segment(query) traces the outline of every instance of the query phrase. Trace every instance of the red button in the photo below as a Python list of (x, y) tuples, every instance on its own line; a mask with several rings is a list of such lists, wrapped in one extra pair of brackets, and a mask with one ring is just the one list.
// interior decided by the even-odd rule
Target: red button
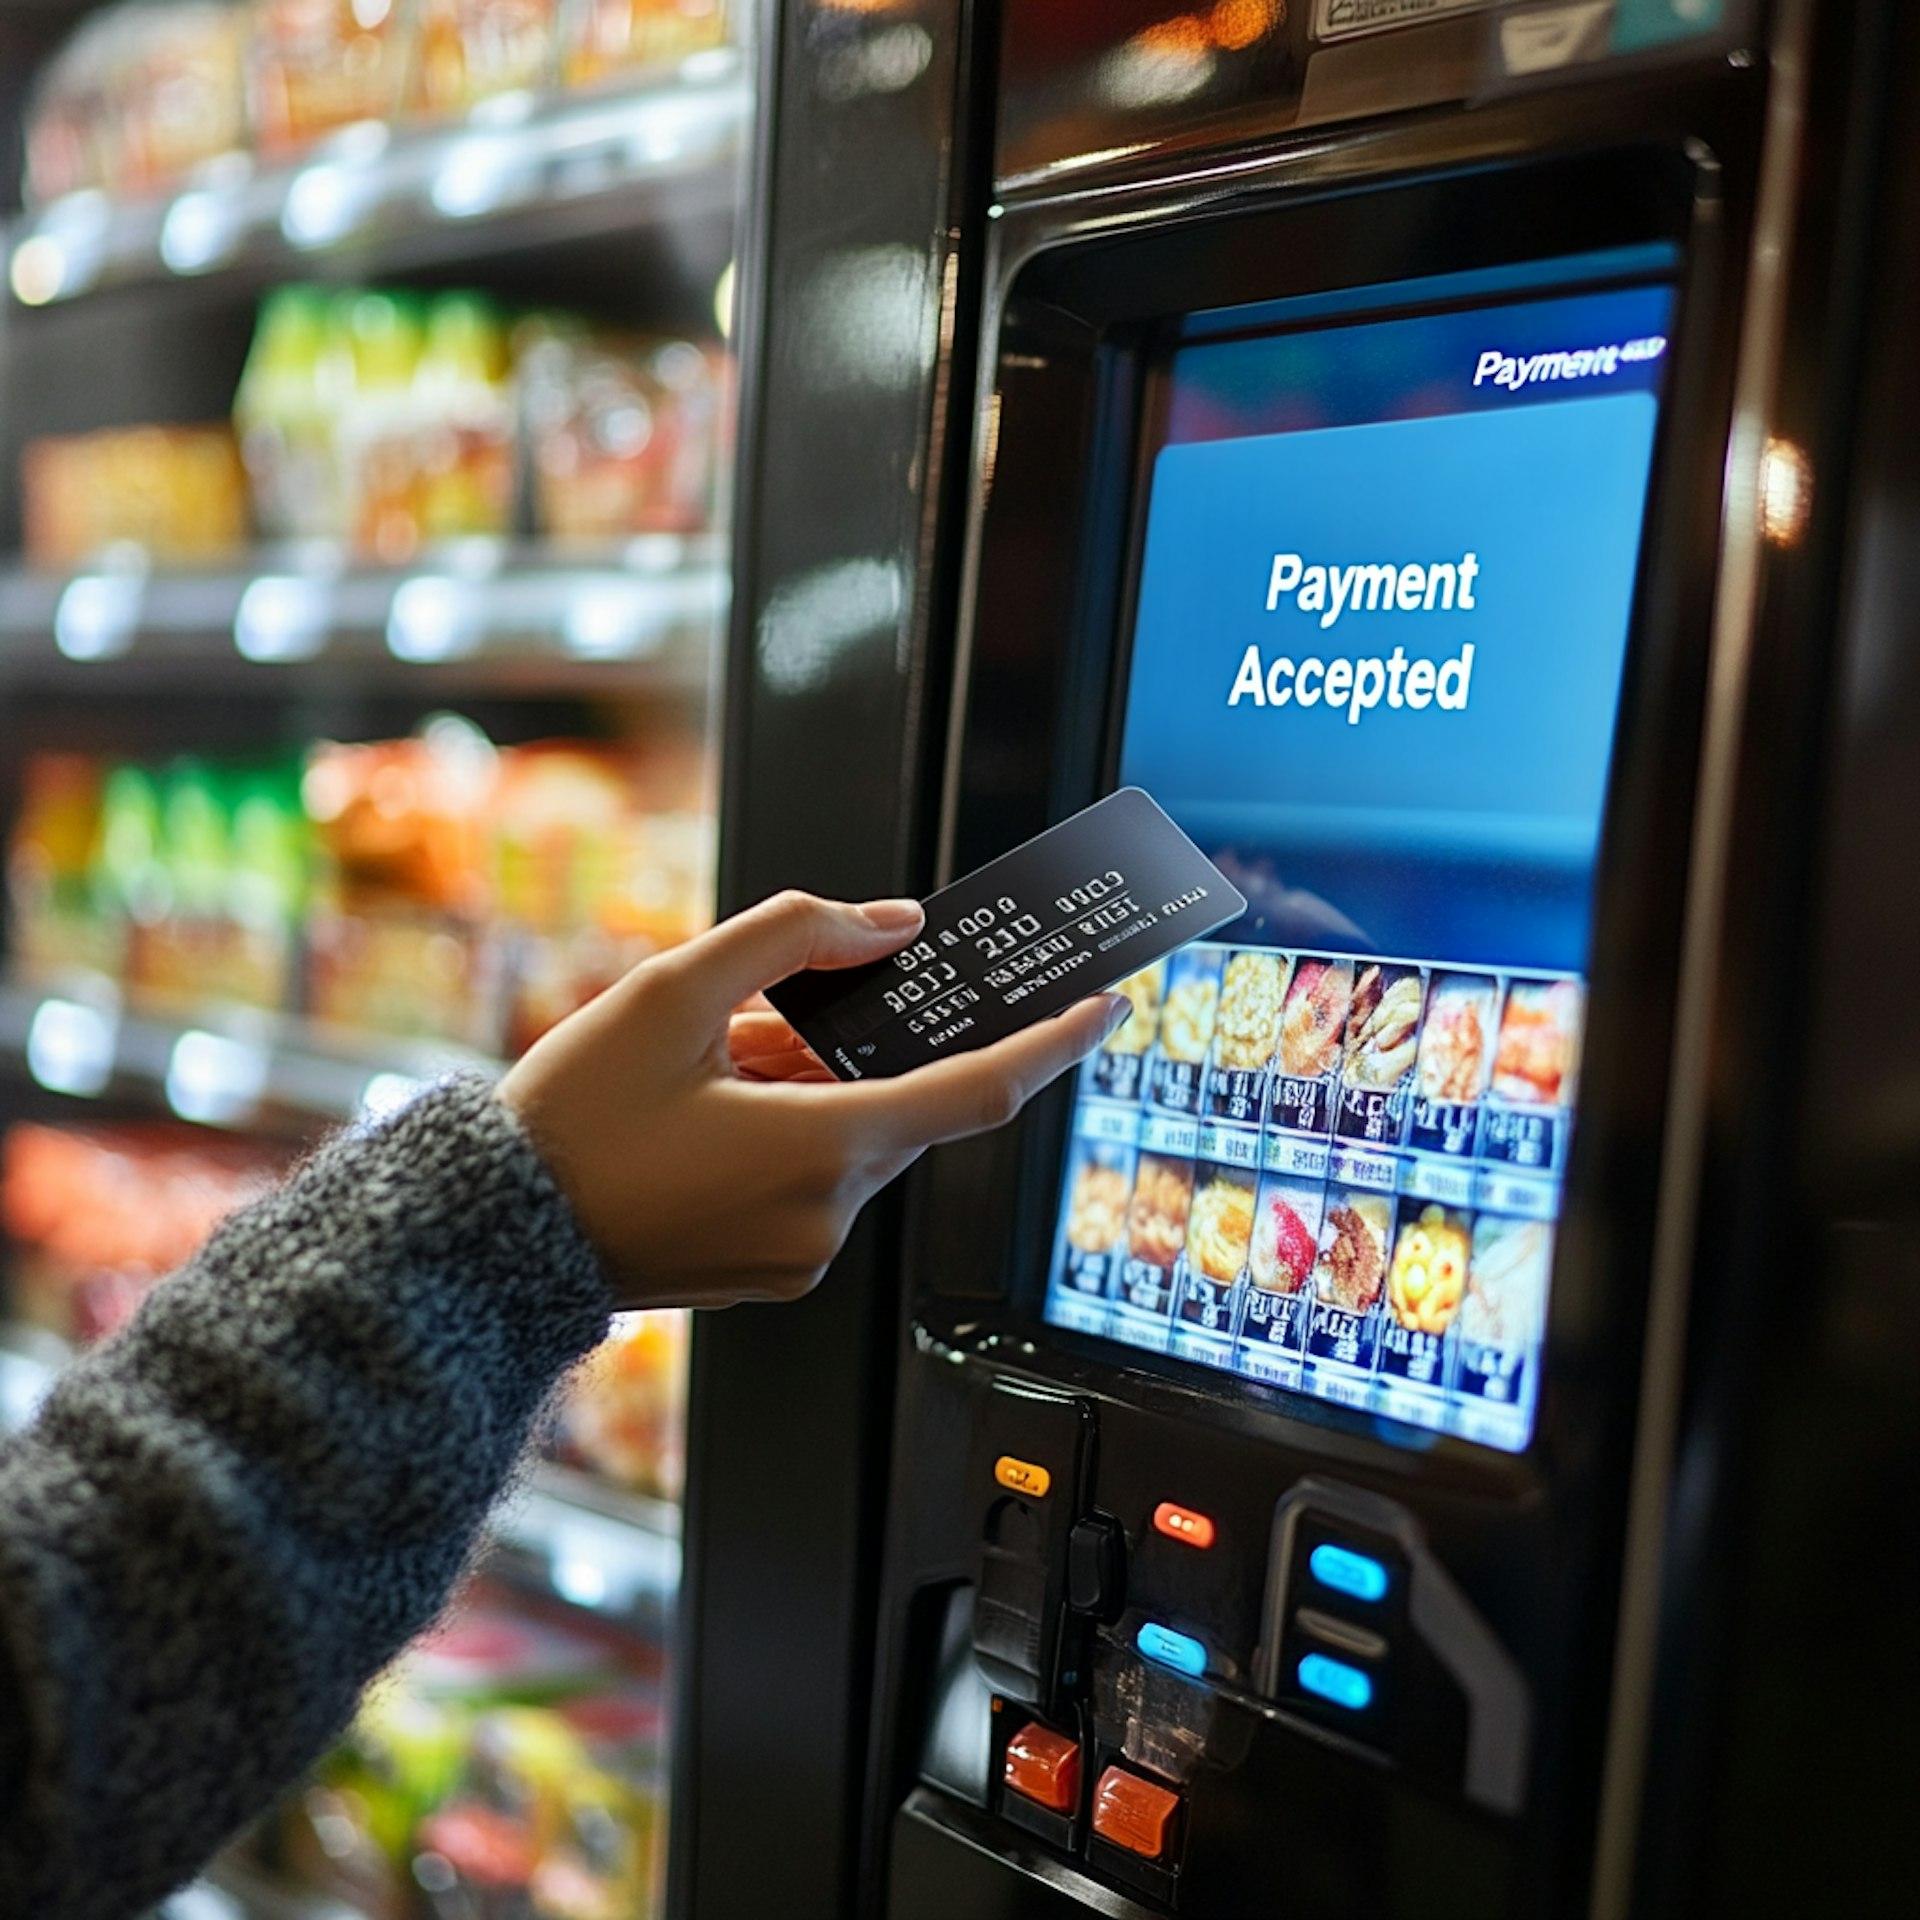
[(1206, 1516), (1170, 1502), (1161, 1502), (1153, 1512), (1153, 1526), (1161, 1533), (1196, 1548), (1205, 1549), (1213, 1544), (1215, 1536), (1214, 1522)]
[(1004, 1775), (1007, 1786), (1056, 1813), (1071, 1814), (1079, 1804), (1080, 1747), (1077, 1741), (1032, 1721), (1010, 1737), (1005, 1750)]
[(1150, 1859), (1160, 1859), (1168, 1849), (1173, 1821), (1179, 1808), (1178, 1795), (1116, 1766), (1107, 1768), (1096, 1789), (1092, 1819), (1093, 1831), (1110, 1843)]

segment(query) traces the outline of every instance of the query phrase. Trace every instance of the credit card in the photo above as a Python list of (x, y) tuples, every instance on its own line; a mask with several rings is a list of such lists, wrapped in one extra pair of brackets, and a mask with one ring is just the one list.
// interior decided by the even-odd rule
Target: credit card
[(926, 899), (926, 925), (915, 943), (886, 960), (846, 969), (805, 971), (769, 989), (767, 997), (829, 1068), (842, 1079), (889, 1077), (945, 1057), (988, 1045), (1108, 987), (1244, 913), (1247, 901), (1142, 789), (1125, 787)]

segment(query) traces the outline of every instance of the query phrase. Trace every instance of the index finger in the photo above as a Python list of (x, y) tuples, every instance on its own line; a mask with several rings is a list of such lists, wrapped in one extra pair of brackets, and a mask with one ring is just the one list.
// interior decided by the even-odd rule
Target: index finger
[(895, 1149), (911, 1151), (999, 1127), (1012, 1120), (1032, 1097), (1096, 1048), (1130, 1016), (1131, 1004), (1124, 995), (1104, 994), (1082, 1001), (1060, 1014), (979, 1050), (940, 1061), (887, 1080), (856, 1083), (845, 1094), (865, 1108), (868, 1119)]

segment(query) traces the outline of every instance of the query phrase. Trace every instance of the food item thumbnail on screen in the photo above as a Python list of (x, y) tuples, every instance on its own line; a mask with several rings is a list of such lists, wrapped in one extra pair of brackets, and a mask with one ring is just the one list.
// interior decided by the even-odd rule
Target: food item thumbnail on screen
[(1206, 944), (1193, 945), (1124, 985), (1136, 1017), (1081, 1069), (1046, 1307), (1049, 1322), (1513, 1452), (1531, 1437), (1553, 1238), (1569, 1136), (1583, 997), (1578, 979), (1397, 959)]

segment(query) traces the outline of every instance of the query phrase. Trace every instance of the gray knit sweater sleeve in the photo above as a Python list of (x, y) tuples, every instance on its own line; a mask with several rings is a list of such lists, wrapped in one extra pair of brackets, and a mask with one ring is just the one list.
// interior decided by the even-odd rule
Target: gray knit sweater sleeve
[(191, 1265), (159, 1287), (127, 1329), (63, 1376), (34, 1427), (0, 1449), (0, 1915), (124, 1920), (178, 1885), (337, 1736), (366, 1682), (442, 1608), (557, 1376), (605, 1331), (608, 1291), (567, 1203), (507, 1110), (476, 1080), (438, 1087), (377, 1129), (338, 1137), (281, 1189), (225, 1224)]

